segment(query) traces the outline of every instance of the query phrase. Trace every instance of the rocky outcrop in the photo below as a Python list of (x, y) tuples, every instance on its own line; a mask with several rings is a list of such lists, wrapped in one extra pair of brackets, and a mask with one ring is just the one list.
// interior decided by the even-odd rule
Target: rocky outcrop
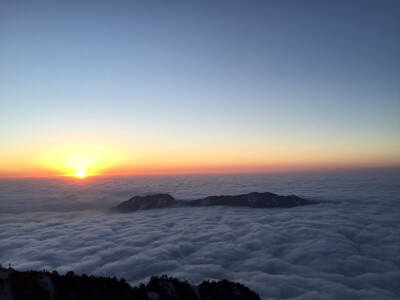
[(138, 287), (131, 287), (123, 278), (119, 280), (116, 278), (88, 276), (84, 274), (80, 276), (75, 275), (72, 271), (60, 276), (55, 270), (51, 273), (46, 271), (30, 271), (20, 272), (10, 268), (0, 268), (0, 299), (115, 299), (130, 299), (145, 300), (149, 299), (172, 300), (210, 300), (214, 299), (225, 300), (259, 300), (259, 295), (241, 284), (228, 281), (229, 280), (213, 281), (204, 281), (200, 284), (196, 286), (190, 285), (187, 281), (183, 281), (164, 275), (160, 277), (152, 277), (147, 285), (142, 284)]
[(282, 196), (267, 192), (261, 193), (254, 192), (249, 194), (233, 195), (211, 196), (202, 199), (192, 200), (176, 200), (171, 195), (165, 194), (157, 194), (145, 196), (135, 196), (111, 209), (112, 212), (125, 213), (140, 210), (159, 208), (183, 206), (195, 207), (204, 206), (234, 206), (258, 208), (270, 208), (283, 207), (287, 208), (312, 204), (314, 203), (294, 195), (286, 196)]
[(118, 213), (130, 212), (140, 210), (144, 210), (157, 208), (161, 208), (170, 207), (178, 204), (178, 201), (174, 199), (171, 195), (167, 194), (153, 194), (155, 195), (139, 196), (135, 196), (111, 209), (112, 212), (120, 212)]
[(190, 201), (190, 206), (216, 206), (218, 205), (233, 206), (249, 207), (260, 208), (286, 207), (286, 208), (310, 204), (312, 203), (295, 195), (287, 196), (281, 196), (271, 193), (267, 192), (261, 193), (254, 192), (252, 193), (232, 196), (230, 195), (214, 196), (210, 196), (203, 199), (195, 200)]

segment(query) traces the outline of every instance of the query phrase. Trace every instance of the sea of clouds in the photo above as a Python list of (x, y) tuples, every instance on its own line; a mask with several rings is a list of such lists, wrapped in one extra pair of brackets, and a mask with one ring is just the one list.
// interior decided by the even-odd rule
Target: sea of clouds
[[(4, 266), (10, 264), (18, 270), (39, 269), (56, 270), (62, 273), (72, 270), (76, 273), (123, 277), (131, 284), (146, 283), (150, 276), (165, 274), (187, 280), (195, 285), (205, 279), (227, 279), (242, 283), (260, 294), (261, 298), (294, 299), (395, 299), (400, 297), (400, 178), (398, 173), (366, 175), (357, 174), (335, 175), (255, 175), (111, 178), (91, 179), (86, 182), (68, 179), (51, 180), (37, 179), (4, 180), (0, 182), (0, 263)], [(227, 207), (173, 208), (142, 211), (129, 214), (107, 214), (108, 208), (134, 195), (165, 191), (179, 199), (192, 199), (215, 194), (234, 194), (251, 191), (269, 191), (281, 194), (295, 194), (322, 202), (316, 205), (284, 209), (260, 209)]]

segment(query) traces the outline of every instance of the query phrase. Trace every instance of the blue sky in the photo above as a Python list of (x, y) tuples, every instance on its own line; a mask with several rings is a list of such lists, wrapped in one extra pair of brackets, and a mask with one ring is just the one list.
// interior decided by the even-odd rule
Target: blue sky
[[(243, 149), (237, 160), (245, 162), (252, 148), (258, 148), (260, 157), (267, 156), (271, 147), (278, 151), (298, 147), (298, 154), (312, 157), (314, 152), (333, 152), (320, 160), (349, 161), (357, 155), (378, 164), (400, 164), (400, 3), (396, 1), (250, 1), (213, 2), (107, 1), (2, 1), (0, 5), (0, 134), (3, 160), (19, 151), (22, 160), (26, 148), (38, 153), (55, 145), (83, 140), (95, 143), (113, 143), (116, 147), (145, 153), (149, 147), (162, 148), (172, 144), (188, 149), (194, 145), (200, 154), (212, 145), (225, 152), (240, 144)], [(259, 164), (266, 164), (267, 160), (261, 159)], [(337, 160), (331, 157), (337, 152)]]

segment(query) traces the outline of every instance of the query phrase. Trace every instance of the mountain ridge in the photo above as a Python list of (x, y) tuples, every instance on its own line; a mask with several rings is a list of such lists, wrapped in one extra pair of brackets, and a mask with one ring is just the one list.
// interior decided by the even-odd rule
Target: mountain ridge
[(252, 192), (252, 193), (236, 195), (231, 195), (209, 196), (201, 199), (189, 200), (178, 200), (168, 194), (161, 193), (142, 196), (135, 196), (125, 201), (110, 209), (111, 212), (118, 213), (126, 213), (143, 210), (172, 207), (192, 207), (215, 206), (234, 206), (241, 207), (264, 208), (271, 208), (282, 207), (289, 208), (299, 206), (314, 204), (314, 202), (301, 198), (295, 195), (283, 196), (268, 192)]

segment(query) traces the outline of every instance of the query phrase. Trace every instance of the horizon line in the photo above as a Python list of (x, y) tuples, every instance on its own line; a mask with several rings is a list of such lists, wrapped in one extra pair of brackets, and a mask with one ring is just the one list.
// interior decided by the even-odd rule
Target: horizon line
[(201, 175), (205, 176), (210, 175), (236, 175), (277, 174), (297, 174), (328, 173), (344, 173), (359, 172), (366, 171), (364, 172), (379, 171), (400, 171), (400, 166), (375, 166), (373, 167), (368, 166), (364, 167), (340, 167), (332, 168), (310, 169), (298, 169), (290, 170), (252, 171), (219, 171), (211, 172), (213, 171), (199, 172), (192, 171), (186, 172), (153, 172), (119, 173), (104, 173), (88, 174), (83, 178), (78, 178), (73, 175), (64, 174), (28, 175), (0, 175), (0, 179), (37, 178), (60, 178), (67, 177), (82, 180), (93, 177), (124, 177), (147, 176), (183, 176), (187, 175), (190, 176)]

